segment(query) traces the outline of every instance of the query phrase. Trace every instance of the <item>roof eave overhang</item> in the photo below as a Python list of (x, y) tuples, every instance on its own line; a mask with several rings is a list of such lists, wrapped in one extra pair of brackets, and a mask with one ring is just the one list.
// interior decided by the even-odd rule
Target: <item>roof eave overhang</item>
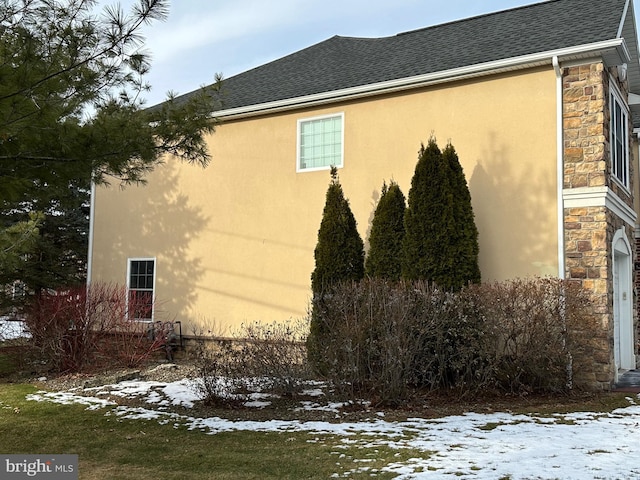
[(229, 120), (281, 112), (289, 110), (319, 106), (332, 103), (357, 99), (463, 80), (552, 64), (553, 58), (557, 57), (560, 63), (567, 62), (574, 62), (599, 57), (609, 66), (620, 65), (629, 62), (630, 56), (623, 38), (610, 40), (504, 59), (421, 75), (315, 94), (311, 95), (217, 111), (213, 113), (217, 118)]

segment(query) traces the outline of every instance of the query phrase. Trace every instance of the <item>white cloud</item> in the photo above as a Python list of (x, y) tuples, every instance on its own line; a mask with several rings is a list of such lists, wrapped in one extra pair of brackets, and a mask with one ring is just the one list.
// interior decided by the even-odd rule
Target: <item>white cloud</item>
[(250, 37), (294, 23), (299, 14), (299, 3), (289, 0), (271, 3), (258, 0), (237, 0), (220, 6), (211, 4), (209, 8), (203, 9), (194, 8), (190, 3), (176, 3), (167, 22), (155, 25), (146, 31), (148, 43), (153, 53), (154, 61), (165, 62), (182, 55), (187, 55), (195, 49), (205, 46), (213, 48), (217, 45), (222, 48), (229, 43), (241, 38)]

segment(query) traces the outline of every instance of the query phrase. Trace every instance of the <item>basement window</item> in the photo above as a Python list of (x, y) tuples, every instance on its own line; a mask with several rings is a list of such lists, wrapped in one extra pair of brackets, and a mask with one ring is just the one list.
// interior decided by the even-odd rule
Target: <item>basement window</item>
[(322, 170), (326, 170), (333, 166), (339, 168), (343, 167), (344, 141), (344, 113), (333, 115), (321, 116), (298, 120), (297, 128), (297, 172)]

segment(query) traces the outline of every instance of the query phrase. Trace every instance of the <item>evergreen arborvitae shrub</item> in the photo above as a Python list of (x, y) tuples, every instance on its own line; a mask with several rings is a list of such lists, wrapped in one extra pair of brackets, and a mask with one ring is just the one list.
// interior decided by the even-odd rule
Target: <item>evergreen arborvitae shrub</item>
[(318, 242), (314, 251), (315, 261), (315, 268), (311, 276), (311, 283), (313, 295), (311, 310), (310, 332), (307, 340), (308, 358), (317, 373), (325, 374), (327, 370), (326, 360), (327, 339), (330, 334), (331, 325), (322, 313), (325, 308), (325, 302), (342, 283), (362, 280), (364, 276), (364, 245), (356, 227), (356, 221), (338, 179), (336, 167), (331, 167), (331, 180), (326, 196), (326, 201), (318, 234)]
[(404, 233), (405, 197), (397, 183), (391, 181), (389, 186), (383, 183), (381, 196), (373, 217), (369, 242), (370, 246), (365, 265), (365, 272), (367, 276), (394, 280), (400, 280), (402, 268), (402, 244)]
[(311, 284), (314, 295), (334, 286), (343, 281), (358, 281), (364, 277), (364, 244), (357, 230), (357, 224), (348, 202), (345, 197), (337, 175), (337, 168), (331, 167), (331, 181), (326, 196), (326, 200), (321, 223), (318, 233), (318, 242), (314, 251), (315, 263), (315, 268), (311, 276)]
[(408, 205), (405, 215), (405, 235), (403, 245), (403, 277), (410, 280), (420, 279), (432, 282), (447, 290), (458, 290), (467, 284), (480, 282), (480, 270), (478, 264), (478, 232), (475, 224), (470, 195), (464, 174), (454, 147), (449, 143), (443, 152), (438, 147), (436, 141), (432, 136), (426, 147), (421, 146), (419, 157), (408, 198)]
[(464, 173), (457, 154), (452, 144), (448, 143), (442, 153), (443, 158), (449, 169), (450, 182), (453, 193), (454, 209), (453, 213), (455, 225), (450, 243), (451, 247), (451, 253), (456, 260), (451, 281), (451, 287), (458, 289), (469, 283), (480, 283), (481, 275), (478, 260), (479, 249), (477, 228), (475, 224), (470, 194)]
[(450, 241), (452, 232), (455, 227), (454, 218), (453, 192), (451, 188), (448, 172), (449, 169), (437, 144), (435, 138), (431, 137), (426, 147), (421, 145), (419, 156), (408, 197), (408, 203), (405, 215), (405, 233), (403, 241), (402, 277), (409, 280), (424, 280), (435, 283), (444, 288), (449, 288), (455, 260), (452, 259)]

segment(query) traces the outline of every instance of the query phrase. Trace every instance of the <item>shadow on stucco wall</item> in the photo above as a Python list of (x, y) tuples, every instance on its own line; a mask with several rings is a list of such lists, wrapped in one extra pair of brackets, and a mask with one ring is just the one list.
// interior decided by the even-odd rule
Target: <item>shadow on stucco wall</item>
[(480, 265), (484, 281), (536, 275), (558, 275), (557, 250), (557, 229), (555, 159), (543, 158), (523, 165), (520, 159), (514, 156), (505, 145), (498, 142), (498, 135), (493, 134), (489, 143), (490, 147), (479, 155), (476, 165), (469, 179), (469, 183), (480, 240)]
[(370, 248), (370, 238), (373, 221), (375, 217), (375, 212), (378, 206), (381, 196), (381, 190), (374, 189), (371, 194), (371, 200), (370, 204), (371, 208), (370, 214), (367, 221), (367, 227), (364, 240), (363, 238), (365, 251), (367, 255)]
[[(148, 176), (148, 185), (139, 187), (133, 186), (126, 187), (121, 195), (108, 195), (108, 201), (114, 200), (108, 211), (116, 217), (109, 220), (110, 227), (97, 250), (97, 263), (112, 262), (123, 262), (115, 268), (107, 264), (101, 268), (117, 272), (126, 272), (126, 258), (156, 257), (156, 299), (155, 320), (181, 320), (197, 299), (196, 286), (203, 274), (202, 260), (191, 255), (190, 244), (207, 225), (208, 220), (201, 209), (191, 205), (188, 194), (178, 184), (178, 167), (175, 162), (170, 161), (159, 166)], [(124, 275), (118, 282), (126, 282)], [(101, 278), (98, 271), (97, 279)]]

